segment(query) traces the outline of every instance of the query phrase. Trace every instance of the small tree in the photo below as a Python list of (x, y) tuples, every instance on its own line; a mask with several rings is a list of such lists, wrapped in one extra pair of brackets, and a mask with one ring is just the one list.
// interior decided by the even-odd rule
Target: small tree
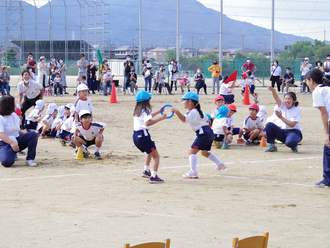
[(16, 57), (17, 53), (14, 47), (15, 46), (11, 46), (3, 55), (4, 59), (8, 61), (7, 62), (6, 64), (11, 67), (16, 67), (17, 65), (17, 61)]

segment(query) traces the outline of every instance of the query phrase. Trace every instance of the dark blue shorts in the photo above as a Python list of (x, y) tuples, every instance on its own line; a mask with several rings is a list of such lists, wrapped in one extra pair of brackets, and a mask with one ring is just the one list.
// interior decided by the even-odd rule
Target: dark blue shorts
[(92, 145), (95, 145), (95, 137), (93, 140), (89, 141), (88, 141), (83, 137), (85, 136), (80, 135), (82, 136), (77, 136), (86, 142), (86, 145), (84, 146), (88, 147)]
[(25, 119), (24, 128), (27, 129), (36, 129), (38, 124), (38, 122), (34, 122), (26, 120)]
[[(239, 133), (240, 128), (233, 128), (233, 135), (238, 135)], [(230, 128), (227, 129), (230, 130)]]
[(59, 135), (60, 138), (65, 140), (69, 140), (67, 139), (71, 140), (71, 138), (73, 135), (73, 133), (68, 132), (64, 130), (62, 130)]
[(250, 93), (254, 93), (255, 89), (255, 85), (252, 85), (248, 88), (250, 88)]
[(192, 148), (194, 149), (210, 151), (214, 138), (214, 134), (212, 129), (208, 126), (204, 126), (202, 127), (203, 131), (203, 134), (199, 134), (199, 131), (196, 132), (197, 137), (191, 147)]
[(156, 150), (156, 148), (155, 144), (151, 139), (151, 137), (148, 131), (149, 130), (141, 130), (139, 131), (134, 131), (133, 136), (133, 141), (135, 145), (141, 152), (145, 152), (148, 154), (149, 154), (155, 150)]
[[(250, 134), (248, 133), (244, 133), (243, 136), (245, 140), (248, 140), (250, 138)], [(258, 135), (257, 137), (253, 140), (258, 140)]]
[(53, 129), (51, 129), (50, 134), (52, 137), (56, 137), (57, 131), (57, 129), (55, 128)]
[(224, 139), (224, 135), (220, 134), (214, 134), (214, 141), (217, 141), (222, 142)]

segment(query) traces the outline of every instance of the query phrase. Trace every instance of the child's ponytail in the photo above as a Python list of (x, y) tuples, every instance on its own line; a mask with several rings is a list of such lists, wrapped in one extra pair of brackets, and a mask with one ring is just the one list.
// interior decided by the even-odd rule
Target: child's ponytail
[(204, 115), (201, 109), (200, 104), (198, 101), (192, 100), (192, 102), (193, 102), (196, 109), (199, 113), (201, 118), (203, 119), (204, 117)]

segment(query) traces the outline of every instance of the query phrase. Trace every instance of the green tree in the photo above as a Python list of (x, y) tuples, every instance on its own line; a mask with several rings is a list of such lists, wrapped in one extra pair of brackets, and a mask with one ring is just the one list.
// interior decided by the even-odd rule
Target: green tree
[[(176, 61), (176, 49), (168, 49), (165, 53), (165, 61), (170, 61), (171, 59), (175, 59)], [(181, 53), (179, 55), (180, 61), (187, 60), (188, 58), (188, 57)]]
[(325, 45), (327, 46), (321, 47), (318, 49), (317, 49), (315, 53), (316, 53), (316, 58), (322, 61), (324, 61), (328, 54), (329, 56), (330, 54), (330, 45)]
[(247, 54), (240, 52), (236, 52), (235, 55), (235, 59), (243, 58), (246, 59), (248, 57), (250, 57), (253, 63), (254, 60), (255, 61), (266, 61), (270, 60), (262, 53), (254, 54)]
[(4, 59), (9, 60), (17, 60), (16, 57), (17, 53), (14, 47), (15, 46), (12, 46), (3, 54), (4, 58)]
[(207, 61), (207, 60), (211, 61), (215, 60), (219, 60), (219, 56), (215, 53), (213, 52), (209, 52), (209, 53), (202, 55), (198, 57), (198, 61)]

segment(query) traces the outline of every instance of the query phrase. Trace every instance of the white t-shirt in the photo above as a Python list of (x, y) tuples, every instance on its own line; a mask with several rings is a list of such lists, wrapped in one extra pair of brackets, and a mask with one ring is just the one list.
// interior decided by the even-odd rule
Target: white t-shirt
[(57, 117), (56, 117), (51, 126), (51, 129), (55, 129), (57, 125), (63, 123), (65, 120), (66, 116), (64, 115), (65, 116)]
[[(246, 129), (251, 129), (255, 127), (259, 129), (263, 128), (263, 126), (259, 117), (256, 117), (256, 119), (252, 119), (251, 116), (247, 116), (243, 122), (243, 128)], [(244, 132), (245, 134), (245, 131)]]
[(220, 134), (224, 135), (223, 128), (224, 125), (226, 127), (226, 130), (229, 126), (227, 122), (227, 118), (215, 118), (213, 122), (212, 127), (214, 134)]
[(82, 126), (82, 123), (78, 123), (76, 126), (76, 130), (78, 130), (83, 136), (87, 141), (90, 141), (94, 139), (96, 135), (101, 131), (99, 130), (106, 128), (107, 125), (104, 123), (98, 122), (91, 122), (90, 128), (86, 129)]
[[(10, 115), (6, 116), (1, 116), (0, 114), (0, 132), (2, 132), (9, 137), (10, 136), (17, 137), (19, 136), (20, 124), (20, 119), (15, 112)], [(3, 140), (1, 139), (0, 139), (1, 142)]]
[(283, 117), (288, 120), (297, 122), (296, 124), (293, 128), (283, 122), (282, 130), (283, 129), (296, 129), (301, 130), (300, 121), (301, 111), (299, 107), (294, 106), (290, 109), (286, 109), (288, 108), (286, 107), (284, 101), (280, 101), (282, 102), (280, 107), (282, 114)]
[(32, 122), (36, 122), (37, 120), (37, 119), (33, 117), (35, 117), (39, 118), (41, 115), (39, 114), (41, 114), (40, 110), (37, 109), (33, 109), (26, 118), (26, 120)]
[(328, 114), (329, 122), (330, 120), (330, 87), (327, 86), (323, 86), (322, 88), (322, 84), (320, 84), (314, 89), (313, 94), (313, 107), (317, 108), (322, 107), (326, 107), (326, 109)]
[[(112, 76), (111, 72), (109, 76), (107, 73), (103, 76), (103, 81), (104, 83), (107, 79), (112, 77)], [(109, 82), (110, 84), (111, 79)]]
[(271, 70), (273, 70), (271, 72), (273, 76), (280, 76), (281, 74), (281, 67), (280, 66), (274, 67), (276, 66), (272, 66)]
[(222, 83), (220, 89), (220, 95), (228, 95), (228, 89), (230, 85), (228, 83), (224, 84), (226, 83)]
[(84, 100), (80, 98), (78, 98), (75, 103), (74, 105), (74, 109), (78, 114), (79, 116), (80, 111), (85, 110), (89, 110), (87, 111), (93, 112), (94, 109), (90, 100), (86, 98), (85, 100)]
[(55, 84), (56, 83), (61, 83), (61, 78), (59, 77), (57, 78), (56, 76), (54, 79)]
[(227, 120), (227, 124), (228, 122), (229, 127), (234, 126), (234, 120), (233, 116), (228, 117), (226, 118)]
[(140, 116), (134, 116), (134, 131), (138, 131), (146, 129), (150, 129), (152, 127), (150, 126), (146, 126), (146, 122), (153, 119), (152, 118), (151, 112), (149, 113), (143, 110)]
[(72, 117), (70, 117), (64, 121), (61, 127), (61, 130), (63, 130), (67, 132), (71, 132), (72, 131), (72, 127), (76, 128), (75, 127), (75, 118), (71, 116)]
[(184, 79), (186, 79), (186, 80), (185, 84), (189, 84), (190, 86), (191, 82), (191, 78), (189, 77)]
[(206, 126), (208, 126), (208, 122), (207, 124), (208, 119), (206, 115), (205, 114), (203, 119), (201, 118), (199, 112), (197, 111), (198, 110), (194, 108), (185, 114), (185, 124), (189, 124), (193, 131), (195, 131), (195, 132), (201, 129), (201, 127)]
[(42, 85), (32, 80), (30, 80), (28, 85), (26, 86), (25, 86), (23, 81), (18, 84), (17, 87), (19, 95), (21, 93), (22, 93), (28, 97), (26, 98), (32, 99), (36, 98), (40, 93), (40, 91), (43, 87)]
[(54, 120), (53, 116), (52, 116), (49, 114), (48, 114), (44, 116), (38, 124), (37, 129), (38, 131), (41, 127), (45, 126), (44, 122), (42, 121), (46, 121), (51, 127)]
[(309, 63), (305, 65), (301, 65), (300, 69), (301, 71), (301, 75), (303, 76), (307, 74), (312, 68), (312, 64)]
[(237, 84), (239, 85), (243, 87), (243, 88), (252, 81), (251, 80), (250, 78), (245, 78), (247, 79), (243, 79)]
[[(38, 65), (38, 73), (41, 74), (47, 74), (48, 70), (48, 63), (44, 62), (39, 62)], [(41, 70), (41, 68), (43, 65), (44, 63), (44, 66)]]
[(217, 118), (216, 117), (219, 112), (219, 109), (218, 108), (214, 108), (211, 113), (211, 117), (213, 118)]

